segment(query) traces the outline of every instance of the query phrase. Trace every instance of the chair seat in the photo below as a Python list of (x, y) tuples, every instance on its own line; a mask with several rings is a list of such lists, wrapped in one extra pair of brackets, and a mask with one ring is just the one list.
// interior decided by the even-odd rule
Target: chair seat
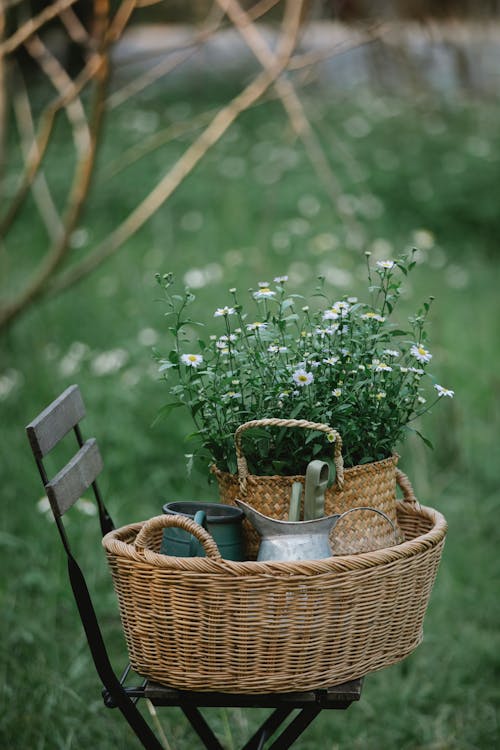
[(317, 705), (324, 709), (338, 709), (347, 708), (352, 702), (360, 699), (362, 684), (362, 678), (321, 690), (302, 692), (254, 694), (242, 694), (184, 691), (179, 690), (148, 681), (144, 686), (144, 697), (150, 700), (155, 706), (178, 706), (183, 704), (201, 707), (266, 707), (275, 708), (285, 706), (292, 708), (303, 708), (309, 705)]

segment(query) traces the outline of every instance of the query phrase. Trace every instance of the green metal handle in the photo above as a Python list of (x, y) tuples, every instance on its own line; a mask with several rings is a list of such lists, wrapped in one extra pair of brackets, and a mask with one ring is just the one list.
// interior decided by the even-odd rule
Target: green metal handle
[[(194, 522), (198, 524), (207, 530), (207, 523), (206, 512), (203, 510), (198, 510), (195, 514), (194, 518)], [(190, 551), (189, 556), (194, 557), (198, 556), (197, 553), (199, 549), (199, 540), (193, 535), (191, 535), (190, 540)]]

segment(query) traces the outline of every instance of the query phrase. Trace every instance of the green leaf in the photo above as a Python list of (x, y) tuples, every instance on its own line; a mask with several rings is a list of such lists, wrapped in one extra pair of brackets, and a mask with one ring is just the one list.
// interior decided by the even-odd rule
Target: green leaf
[(167, 418), (174, 409), (184, 406), (183, 402), (171, 402), (173, 403), (166, 404), (162, 407), (160, 409), (152, 422), (151, 427), (155, 426), (160, 422)]
[(434, 447), (431, 441), (423, 435), (417, 430), (413, 428), (415, 433), (419, 436), (426, 446), (432, 450), (434, 450)]

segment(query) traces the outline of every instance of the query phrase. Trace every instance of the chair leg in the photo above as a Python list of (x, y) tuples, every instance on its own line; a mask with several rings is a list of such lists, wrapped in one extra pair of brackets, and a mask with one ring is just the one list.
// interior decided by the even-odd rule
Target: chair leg
[(268, 750), (288, 750), (316, 717), (321, 710), (320, 706), (315, 705), (307, 708), (303, 708), (295, 718), (278, 737)]
[(208, 750), (224, 750), (224, 749), (208, 724), (205, 720), (200, 711), (195, 706), (181, 705), (181, 708), (192, 727)]
[(264, 722), (245, 745), (241, 750), (263, 750), (265, 743), (286, 719), (292, 711), (292, 708), (278, 708), (270, 714), (270, 715)]

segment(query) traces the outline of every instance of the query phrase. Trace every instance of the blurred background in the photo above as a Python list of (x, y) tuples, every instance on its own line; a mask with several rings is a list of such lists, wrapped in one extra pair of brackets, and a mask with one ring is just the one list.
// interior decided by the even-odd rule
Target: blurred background
[[(424, 418), (421, 428), (435, 446), (433, 451), (410, 438), (398, 450), (421, 503), (436, 507), (449, 519), (449, 536), (426, 620), (424, 643), (405, 662), (366, 678), (361, 702), (345, 713), (322, 714), (301, 739), (298, 748), (467, 750), (495, 748), (499, 738), (500, 673), (498, 526), (495, 515), (500, 509), (498, 445), (499, 409), (500, 51), (499, 3), (493, 1), (302, 1), (59, 0), (53, 2), (2, 0), (0, 10), (0, 456), (2, 481), (1, 534), (0, 739), (7, 748), (131, 748), (129, 730), (117, 714), (105, 711), (66, 578), (65, 563), (23, 427), (68, 385), (79, 383), (88, 409), (83, 431), (98, 438), (105, 465), (100, 487), (118, 526), (158, 514), (169, 499), (218, 497), (200, 467), (189, 478), (184, 467), (192, 426), (187, 413), (162, 422), (155, 417), (169, 398), (152, 356), (153, 347), (167, 352), (170, 341), (154, 273), (171, 271), (197, 295), (192, 317), (212, 325), (214, 308), (230, 303), (229, 287), (245, 290), (263, 279), (286, 274), (297, 292), (310, 292), (320, 274), (333, 296), (364, 294), (366, 251), (375, 259), (393, 258), (415, 246), (419, 264), (405, 286), (401, 322), (432, 294), (436, 298), (428, 324), (434, 375), (456, 395)], [(124, 650), (116, 603), (90, 504), (79, 503), (69, 516), (68, 530), (84, 564), (113, 656), (118, 661)], [(251, 731), (254, 714), (237, 710), (215, 714), (226, 747), (237, 747)], [(197, 745), (175, 709), (160, 714), (172, 750), (186, 750)]]

